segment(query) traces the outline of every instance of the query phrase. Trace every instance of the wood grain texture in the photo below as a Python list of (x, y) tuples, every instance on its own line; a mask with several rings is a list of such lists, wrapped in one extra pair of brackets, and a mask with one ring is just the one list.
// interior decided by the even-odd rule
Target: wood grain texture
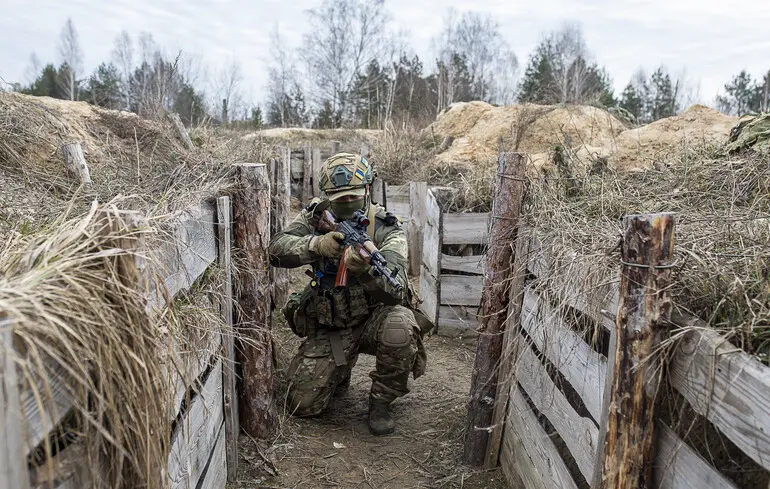
[(630, 489), (651, 486), (656, 436), (655, 427), (659, 402), (658, 391), (663, 370), (657, 350), (661, 334), (669, 328), (671, 301), (668, 290), (671, 280), (674, 239), (674, 216), (668, 213), (626, 216), (621, 251), (622, 262), (621, 271), (620, 298), (617, 317), (615, 358), (611, 396), (607, 420), (601, 488)]
[(460, 334), (468, 335), (470, 333), (477, 334), (476, 329), (478, 321), (478, 307), (454, 306), (439, 306), (439, 331), (444, 330), (441, 334), (444, 336), (457, 336)]
[(692, 330), (681, 339), (669, 367), (671, 384), (685, 397), (695, 411), (709, 419), (727, 437), (757, 463), (770, 471), (770, 369), (724, 340), (715, 331), (708, 329), (704, 323), (696, 318), (673, 317), (676, 323), (707, 329)]
[(461, 272), (470, 273), (478, 275), (483, 275), (486, 267), (486, 259), (484, 255), (460, 256), (455, 256), (442, 254), (442, 272)]
[[(508, 314), (509, 296), (515, 256), (515, 250), (512, 244), (516, 242), (518, 226), (525, 188), (524, 181), (526, 159), (522, 153), (499, 153), (498, 158), (498, 168), (493, 200), (492, 218), (487, 246), (487, 268), (483, 280), (483, 294), (481, 298), (478, 327), (479, 335), (472, 373), (465, 436), (463, 461), (471, 465), (483, 465), (487, 457), (487, 449), (494, 408), (494, 401), (497, 391), (498, 369), (502, 351), (502, 333), (505, 329)], [(442, 275), (442, 303), (456, 305), (473, 305), (474, 302), (462, 303), (458, 300), (449, 301), (451, 285), (467, 278), (479, 280), (480, 278)]]
[(272, 387), (273, 377), (273, 352), (271, 334), (269, 267), (268, 250), (270, 239), (270, 188), (266, 165), (242, 163), (235, 166), (239, 187), (233, 198), (235, 244), (241, 258), (241, 265), (236, 276), (239, 307), (236, 314), (236, 327), (244, 339), (238, 349), (238, 362), (242, 367), (239, 413), (242, 428), (257, 439), (267, 439), (274, 435), (278, 425)]
[(320, 172), (323, 165), (323, 161), (320, 148), (314, 148), (312, 152), (311, 178), (312, 182), (312, 193), (313, 197), (319, 197), (321, 194), (320, 188), (318, 186), (318, 176)]
[(563, 321), (560, 315), (535, 292), (528, 287), (525, 291), (521, 325), (533, 340), (535, 344), (548, 360), (556, 366), (579, 395), (592, 417), (596, 420), (600, 419), (601, 415), (604, 386), (607, 369), (606, 359), (597, 353)]
[(200, 484), (198, 489), (224, 489), (227, 479), (227, 473), (225, 449), (225, 441), (224, 430), (221, 430), (220, 434), (213, 451), (205, 474)]
[(607, 370), (602, 398), (602, 405), (598, 431), (597, 448), (594, 459), (593, 477), (586, 480), (589, 482), (591, 489), (597, 489), (601, 486), (603, 459), (604, 461), (604, 444), (606, 437), (611, 399), (611, 392), (614, 379), (614, 372), (616, 345), (616, 335), (614, 330), (610, 332), (610, 339), (608, 347)]
[(69, 174), (83, 184), (88, 185), (92, 184), (90, 173), (80, 142), (75, 141), (63, 144), (60, 148), (60, 152), (64, 161), (65, 167)]
[(0, 312), (0, 487), (24, 489), (29, 488), (29, 479), (24, 448), (25, 442), (23, 431), (22, 413), (19, 395), (19, 380), (14, 359), (12, 323)]
[[(20, 393), (20, 403), (24, 421), (23, 425), (25, 434), (24, 453), (28, 454), (46, 438), (50, 431), (56, 427), (59, 423), (72, 409), (74, 398), (64, 381), (66, 370), (57, 363), (52, 362), (48, 368), (50, 373), (47, 382), (37, 378), (34, 390), (30, 388), (22, 389)], [(42, 409), (36, 397), (38, 395), (47, 398)]]
[(444, 244), (448, 245), (469, 244), (482, 244), (486, 242), (488, 238), (489, 213), (471, 213), (451, 214), (447, 213), (444, 218), (444, 232), (443, 236)]
[(189, 151), (194, 151), (195, 147), (185, 127), (182, 122), (180, 117), (177, 113), (169, 112), (167, 115), (169, 120), (170, 120), (175, 128), (180, 139)]
[(425, 224), (427, 217), (427, 182), (412, 182), (410, 185), (410, 209), (408, 226), (409, 262), (409, 274), (414, 277), (419, 277), (422, 262), (423, 246)]
[(219, 254), (219, 264), (223, 274), (220, 310), (224, 323), (227, 328), (222, 338), (223, 346), (222, 373), (226, 447), (227, 469), (227, 475), (228, 481), (233, 481), (237, 478), (239, 422), (236, 371), (235, 350), (233, 330), (233, 305), (231, 255), (232, 232), (231, 225), (231, 206), (230, 197), (224, 196), (217, 199)]
[(500, 464), (503, 471), (509, 484), (509, 487), (516, 488), (515, 481), (519, 479), (525, 489), (551, 489), (546, 487), (544, 481), (536, 470), (534, 462), (530, 457), (520, 439), (510, 434), (510, 430), (506, 425), (502, 442), (500, 457)]
[(520, 343), (519, 353), (516, 363), (515, 377), (526, 392), (537, 409), (546, 416), (565, 443), (576, 462), (579, 469), (587, 481), (593, 478), (595, 456), (597, 451), (598, 429), (597, 424), (591, 419), (578, 415), (565, 396), (556, 386), (548, 375), (543, 365), (532, 350), (527, 346)]
[[(271, 176), (272, 205), (271, 212), (271, 236), (287, 227), (291, 212), (291, 194), (289, 170), (290, 151), (285, 147), (282, 156), (273, 160), (273, 170)], [(279, 309), (283, 306), (288, 298), (290, 283), (290, 270), (279, 267), (271, 267), (270, 272), (273, 285), (272, 295), (274, 308)]]
[(483, 282), (483, 277), (479, 276), (469, 276), (461, 275), (441, 274), (440, 278), (441, 284), (441, 305), (454, 306), (479, 306), (482, 298)]
[(505, 435), (521, 442), (522, 452), (514, 450), (514, 456), (519, 464), (523, 465), (530, 464), (547, 489), (577, 489), (577, 486), (547, 433), (543, 429), (518, 388), (514, 388), (511, 392), (508, 417), (509, 421)]
[(683, 441), (667, 426), (662, 422), (658, 420), (656, 428), (659, 434), (656, 446), (656, 455), (653, 468), (654, 488), (659, 489), (738, 489), (735, 485), (721, 474)]
[(439, 310), (440, 284), (438, 280), (440, 267), (441, 249), (441, 211), (433, 193), (428, 190), (426, 200), (426, 216), (423, 243), (423, 251), (420, 275), (419, 294), (423, 302), (419, 306), (421, 312), (437, 326), (439, 321)]
[(312, 164), (313, 166), (312, 158), (313, 150), (311, 144), (306, 144), (304, 152), (302, 182), (302, 187), (301, 200), (307, 202), (312, 198)]
[(222, 374), (222, 366), (220, 361), (211, 371), (200, 393), (192, 401), (189, 409), (177, 426), (171, 441), (171, 448), (168, 461), (168, 476), (171, 489), (186, 489), (190, 487), (196, 487), (204, 471), (216, 444), (224, 421)]

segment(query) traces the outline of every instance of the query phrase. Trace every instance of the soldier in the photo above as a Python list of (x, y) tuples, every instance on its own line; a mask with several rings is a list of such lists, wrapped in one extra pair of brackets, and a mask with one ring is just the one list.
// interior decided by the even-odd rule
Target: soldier
[[(372, 381), (369, 398), (368, 428), (375, 436), (391, 433), (395, 426), (390, 407), (392, 401), (408, 393), (407, 383), (410, 372), (415, 380), (424, 373), (427, 359), (415, 314), (407, 274), (407, 243), (398, 218), (371, 201), (372, 168), (367, 160), (358, 154), (338, 153), (326, 160), (316, 180), (326, 199), (313, 199), (287, 227), (272, 238), (269, 250), (272, 266), (292, 268), (312, 265), (312, 278), (303, 291), (292, 293), (282, 311), (293, 332), (304, 339), (289, 367), (288, 409), (297, 416), (316, 416), (324, 411), (332, 396), (343, 392), (349, 387), (351, 371), (360, 352), (376, 356), (376, 367), (370, 374)], [(343, 250), (340, 243), (344, 236), (338, 232), (319, 234), (316, 228), (321, 212), (327, 208), (340, 220), (350, 219), (358, 209), (370, 217), (367, 233), (387, 261), (389, 270), (398, 269), (396, 279), (402, 287), (399, 291), (371, 270), (371, 266), (349, 247)], [(350, 277), (346, 287), (335, 287), (335, 277), (343, 251)], [(421, 315), (419, 324), (426, 324)]]

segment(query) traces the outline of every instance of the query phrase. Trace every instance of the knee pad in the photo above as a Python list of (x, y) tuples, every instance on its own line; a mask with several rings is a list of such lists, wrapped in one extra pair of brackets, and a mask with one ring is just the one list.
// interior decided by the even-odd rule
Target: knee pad
[(414, 333), (413, 326), (414, 321), (413, 314), (410, 318), (411, 312), (410, 310), (391, 312), (384, 321), (380, 339), (381, 343), (385, 346), (395, 348), (401, 348), (410, 344)]

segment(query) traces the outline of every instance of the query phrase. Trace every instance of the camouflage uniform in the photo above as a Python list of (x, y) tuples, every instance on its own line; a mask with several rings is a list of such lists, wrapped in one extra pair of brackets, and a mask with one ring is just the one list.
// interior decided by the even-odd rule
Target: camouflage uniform
[(338, 262), (310, 251), (309, 244), (314, 234), (318, 217), (316, 209), (321, 201), (315, 198), (287, 227), (273, 237), (269, 249), (272, 266), (291, 268), (312, 264), (314, 278), (301, 293), (293, 293), (283, 311), (293, 331), (305, 339), (289, 368), (288, 409), (298, 416), (316, 416), (325, 409), (335, 390), (349, 383), (350, 374), (360, 352), (376, 356), (376, 368), (370, 374), (372, 381), (370, 399), (389, 402), (408, 393), (407, 383), (410, 372), (415, 379), (424, 373), (427, 359), (422, 340), (422, 334), (410, 305), (411, 296), (407, 276), (407, 244), (404, 233), (397, 219), (375, 203), (370, 205), (369, 216), (375, 215), (368, 234), (387, 261), (389, 269), (398, 268), (397, 279), (404, 289), (397, 291), (381, 277), (376, 277), (371, 270), (357, 277), (351, 275), (346, 289), (335, 290), (334, 285)]

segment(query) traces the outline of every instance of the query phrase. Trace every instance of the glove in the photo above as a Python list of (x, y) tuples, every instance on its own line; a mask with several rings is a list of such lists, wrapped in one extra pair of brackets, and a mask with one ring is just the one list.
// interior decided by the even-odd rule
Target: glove
[(371, 267), (355, 250), (355, 249), (352, 245), (345, 250), (345, 263), (350, 273), (355, 276), (359, 276), (368, 271)]
[(342, 255), (342, 248), (340, 243), (344, 240), (344, 234), (334, 231), (320, 236), (316, 236), (311, 239), (309, 246), (310, 251), (312, 251), (322, 256), (334, 259), (339, 259)]

